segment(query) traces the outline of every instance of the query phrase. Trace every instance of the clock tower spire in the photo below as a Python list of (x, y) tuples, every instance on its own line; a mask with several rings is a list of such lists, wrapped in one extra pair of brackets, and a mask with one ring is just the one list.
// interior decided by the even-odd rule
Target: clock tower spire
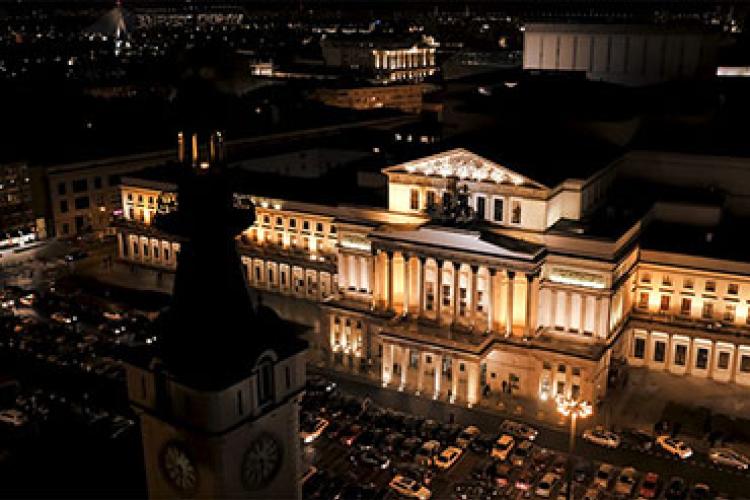
[[(254, 212), (235, 208), (228, 173), (224, 167), (223, 138), (217, 131), (208, 136), (207, 158), (201, 158), (201, 134), (184, 131), (179, 134), (178, 195), (177, 210), (157, 217), (156, 226), (181, 240), (172, 303), (156, 322), (158, 339), (156, 348), (133, 358), (127, 367), (128, 396), (140, 419), (149, 496), (153, 498), (301, 498), (298, 429), (299, 401), (304, 387), (306, 343), (294, 335), (269, 309), (251, 304), (235, 243), (235, 236), (254, 222)], [(185, 154), (185, 138), (189, 137), (193, 154)]]

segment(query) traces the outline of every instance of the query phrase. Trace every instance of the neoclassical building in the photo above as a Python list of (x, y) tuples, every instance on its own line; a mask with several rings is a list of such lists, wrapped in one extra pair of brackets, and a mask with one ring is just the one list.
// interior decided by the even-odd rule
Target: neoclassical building
[[(285, 188), (252, 183), (249, 192), (237, 192), (236, 203), (254, 203), (257, 221), (236, 238), (249, 285), (291, 310), (305, 311), (303, 320), (314, 327), (310, 361), (336, 369), (357, 372), (387, 387), (470, 406), (504, 393), (542, 402), (560, 395), (598, 403), (605, 399), (611, 374), (630, 365), (750, 387), (750, 261), (726, 234), (725, 227), (736, 228), (746, 223), (725, 213), (720, 195), (629, 179), (618, 170), (618, 161), (604, 165), (541, 169), (513, 168), (460, 147), (383, 169), (388, 185), (387, 208), (320, 203), (313, 191), (295, 200), (278, 195)], [(119, 259), (163, 271), (174, 269), (180, 242), (149, 225), (154, 211), (175, 201), (174, 184), (165, 181), (163, 167), (122, 179), (123, 220), (117, 224)]]

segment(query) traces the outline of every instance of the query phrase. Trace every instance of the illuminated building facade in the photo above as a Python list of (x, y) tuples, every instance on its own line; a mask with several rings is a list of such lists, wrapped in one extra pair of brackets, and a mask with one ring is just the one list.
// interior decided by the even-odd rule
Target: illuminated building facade
[(384, 109), (397, 109), (403, 112), (416, 114), (422, 111), (422, 97), (425, 90), (421, 84), (411, 85), (375, 86), (362, 86), (347, 88), (323, 88), (314, 90), (309, 97), (330, 106), (359, 110)]
[[(548, 400), (560, 395), (595, 402), (605, 399), (609, 375), (622, 363), (750, 386), (750, 286), (748, 260), (728, 251), (720, 231), (725, 216), (720, 200), (691, 198), (692, 192), (657, 187), (649, 191), (645, 181), (634, 188), (619, 170), (620, 161), (603, 165), (522, 173), (466, 149), (454, 149), (383, 169), (388, 179), (388, 209), (372, 209), (288, 200), (258, 192), (238, 194), (238, 200), (252, 200), (257, 210), (256, 223), (237, 238), (249, 286), (315, 310), (312, 361), (371, 377), (377, 384), (470, 406), (508, 391), (521, 398)], [(146, 237), (146, 220), (131, 224), (131, 237)], [(619, 200), (628, 199), (639, 188), (638, 204), (623, 207)], [(120, 248), (120, 258), (132, 262), (141, 258)]]
[(324, 38), (321, 42), (322, 55), (326, 65), (349, 69), (371, 74), (384, 83), (410, 81), (421, 81), (435, 74), (437, 70), (436, 57), (437, 43), (430, 37), (423, 36), (420, 40), (411, 39), (397, 40), (372, 36), (343, 36)]

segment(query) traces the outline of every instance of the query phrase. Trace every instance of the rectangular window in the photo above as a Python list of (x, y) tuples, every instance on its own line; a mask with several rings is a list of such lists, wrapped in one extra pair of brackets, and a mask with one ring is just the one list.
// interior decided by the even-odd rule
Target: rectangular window
[(159, 257), (159, 248), (154, 246), (153, 253), (154, 258), (158, 259)]
[(648, 308), (649, 296), (648, 292), (642, 292), (639, 294), (639, 298), (638, 307), (642, 309), (646, 309)]
[(639, 359), (643, 359), (645, 355), (645, 349), (646, 343), (645, 339), (641, 338), (634, 338), (634, 345), (633, 356)]
[(566, 373), (566, 366), (563, 364), (559, 364), (558, 367), (558, 372), (561, 373)]
[(432, 311), (434, 306), (434, 284), (431, 282), (427, 282), (425, 288), (425, 300), (426, 304), (425, 305), (426, 310)]
[(323, 233), (324, 228), (323, 227), (323, 223), (318, 222), (317, 224), (316, 222), (316, 232), (319, 233)]
[(668, 312), (670, 308), (670, 296), (666, 295), (662, 295), (661, 297), (660, 306), (660, 310), (663, 312)]
[(261, 272), (259, 267), (256, 267), (255, 270), (255, 276), (256, 282), (260, 282), (261, 278)]
[(746, 373), (750, 372), (750, 355), (742, 355), (740, 359), (740, 364), (739, 364), (741, 372)]
[(238, 392), (237, 390), (237, 410), (239, 415), (243, 415), (244, 413), (244, 408), (242, 392), (240, 389)]
[(451, 301), (450, 292), (451, 290), (449, 285), (443, 285), (443, 293), (442, 291), (443, 299), (443, 305), (446, 306), (450, 306)]
[(691, 313), (692, 302), (690, 298), (682, 298), (681, 303), (681, 307), (680, 312), (682, 315), (689, 316)]
[(730, 295), (738, 295), (739, 285), (734, 283), (729, 283), (727, 293)]
[(720, 352), (718, 357), (717, 366), (720, 369), (728, 369), (729, 365), (730, 357), (730, 353), (726, 352)]
[(703, 303), (702, 316), (705, 319), (712, 319), (713, 317), (713, 303), (707, 302)]
[(67, 185), (63, 182), (59, 182), (57, 188), (58, 186), (58, 195), (65, 195), (67, 191), (66, 186)]
[(674, 364), (678, 366), (685, 366), (686, 362), (687, 350), (687, 346), (680, 344), (675, 345), (674, 358)]
[(716, 285), (715, 281), (710, 280), (705, 282), (705, 291), (709, 293), (714, 293), (716, 289)]
[(688, 278), (686, 278), (683, 283), (683, 287), (686, 289), (688, 289), (692, 290), (694, 287), (694, 283), (692, 279)]
[(285, 378), (286, 388), (289, 389), (291, 388), (291, 370), (289, 366), (285, 367)]
[(666, 343), (663, 341), (656, 341), (654, 345), (654, 362), (664, 362), (666, 355)]
[(643, 273), (641, 276), (641, 282), (644, 283), (650, 283), (651, 281), (651, 277), (649, 273)]
[(476, 201), (476, 211), (477, 215), (480, 220), (484, 220), (485, 218), (486, 200), (484, 196), (477, 196)]
[(88, 196), (83, 196), (75, 198), (74, 203), (76, 209), (79, 210), (84, 209), (88, 209), (90, 205), (90, 201)]
[(419, 210), (419, 191), (416, 189), (411, 189), (410, 194), (410, 209), (413, 210)]
[(88, 190), (88, 184), (87, 179), (80, 179), (72, 182), (72, 191), (75, 193), (79, 193), (84, 192)]
[(148, 257), (149, 253), (149, 248), (147, 244), (144, 244), (143, 247), (143, 253), (144, 257)]
[(450, 206), (452, 203), (452, 197), (450, 192), (444, 192), (443, 195), (442, 204), (445, 208), (446, 207)]
[(292, 218), (290, 219), (289, 220), (289, 228), (291, 229), (295, 229), (296, 227), (296, 219)]
[(728, 322), (732, 322), (732, 324), (735, 320), (735, 318), (736, 306), (733, 304), (726, 304), (724, 314), (724, 320)]
[(503, 222), (504, 210), (504, 199), (494, 199), (493, 206), (493, 217), (494, 221), (499, 222)]
[(671, 287), (672, 285), (672, 280), (670, 276), (668, 275), (663, 275), (662, 278), (662, 286), (667, 287)]
[(68, 204), (67, 200), (61, 200), (60, 203), (60, 212), (63, 213), (67, 213), (68, 211)]
[(516, 224), (521, 224), (522, 216), (522, 210), (520, 201), (513, 201), (512, 204), (511, 219), (511, 223)]
[(101, 189), (102, 187), (102, 178), (98, 176), (97, 175), (94, 179), (94, 185), (95, 189)]
[(436, 195), (434, 191), (427, 191), (427, 207), (434, 207), (436, 203)]
[(704, 348), (700, 348), (697, 350), (696, 363), (696, 368), (701, 369), (706, 369), (708, 365), (708, 349)]

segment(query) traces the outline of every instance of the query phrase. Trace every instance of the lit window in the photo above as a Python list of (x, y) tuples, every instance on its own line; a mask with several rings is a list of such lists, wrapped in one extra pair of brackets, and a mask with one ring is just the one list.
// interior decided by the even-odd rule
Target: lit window
[(662, 295), (661, 297), (660, 308), (661, 312), (665, 312), (669, 311), (670, 307), (670, 296), (666, 295)]
[(411, 189), (410, 192), (410, 209), (413, 210), (419, 210), (419, 191), (416, 189)]
[(692, 279), (688, 278), (687, 277), (684, 281), (683, 285), (685, 289), (693, 289), (694, 287), (694, 283)]
[(708, 292), (712, 293), (715, 292), (716, 288), (716, 284), (715, 281), (708, 280), (710, 281), (706, 281), (705, 287), (705, 291)]
[(651, 281), (651, 277), (649, 273), (643, 273), (641, 276), (641, 282), (644, 283), (650, 283)]
[(727, 304), (725, 307), (724, 316), (724, 320), (728, 322), (734, 322), (735, 320), (736, 306), (733, 304)]
[(662, 278), (662, 285), (666, 287), (671, 287), (672, 285), (672, 280), (670, 276), (668, 275), (663, 275)]
[(512, 204), (512, 209), (511, 222), (514, 224), (520, 224), (522, 215), (521, 210), (521, 203), (518, 201), (514, 201)]
[(689, 316), (691, 312), (692, 302), (690, 298), (682, 298), (680, 311), (682, 315)]
[(644, 309), (648, 308), (649, 296), (648, 292), (641, 292), (639, 296), (639, 298), (638, 307)]
[(735, 283), (731, 283), (728, 285), (728, 289), (727, 293), (731, 295), (737, 295), (739, 290), (739, 285)]
[(674, 352), (674, 364), (678, 366), (685, 366), (686, 362), (687, 352), (687, 346), (682, 344), (676, 344)]
[(703, 319), (712, 319), (713, 317), (713, 303), (707, 302), (703, 304), (702, 315)]
[(720, 352), (718, 357), (717, 366), (720, 369), (727, 369), (729, 366), (730, 357), (730, 353), (726, 352)]

